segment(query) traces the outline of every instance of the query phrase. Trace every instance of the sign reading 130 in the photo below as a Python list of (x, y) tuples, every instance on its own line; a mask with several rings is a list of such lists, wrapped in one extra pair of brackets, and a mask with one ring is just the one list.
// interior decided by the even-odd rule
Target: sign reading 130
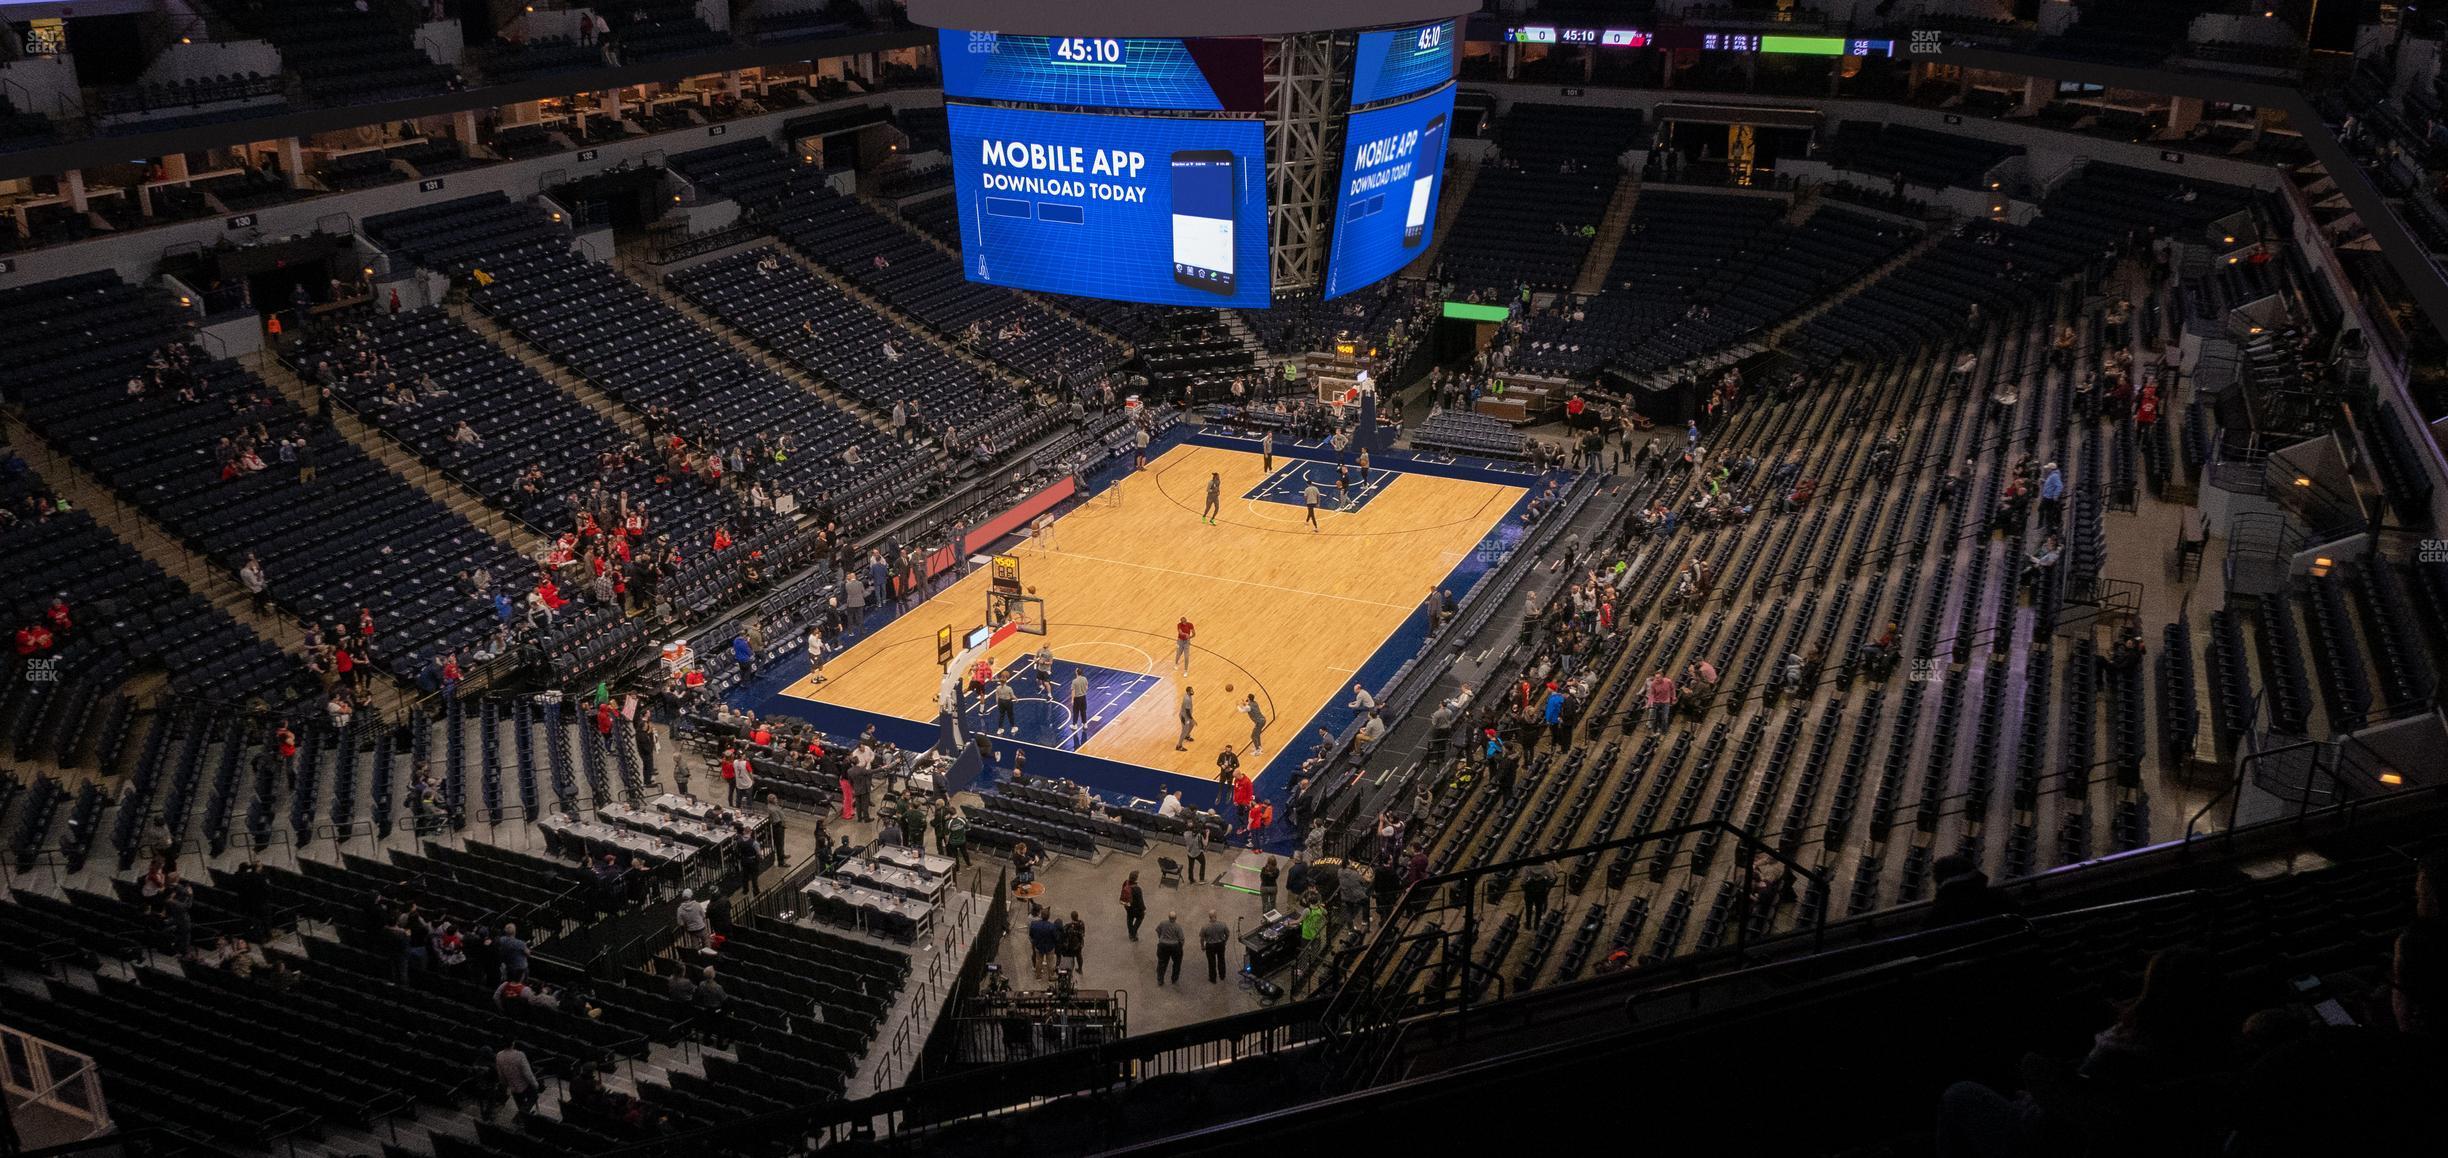
[(1126, 64), (1123, 42), (1118, 38), (1050, 38), (1049, 45), (1052, 61), (1057, 64), (1122, 67)]

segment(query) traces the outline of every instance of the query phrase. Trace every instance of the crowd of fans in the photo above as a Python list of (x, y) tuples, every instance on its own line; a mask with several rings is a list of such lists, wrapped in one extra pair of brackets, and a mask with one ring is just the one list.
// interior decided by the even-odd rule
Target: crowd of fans
[[(2448, 1073), (2448, 915), (2441, 908), (2448, 859), (2434, 853), (2417, 870), (2414, 920), (2396, 935), (2387, 966), (2293, 980), (2303, 999), (2249, 1010), (2218, 956), (2190, 947), (2167, 948), (2150, 958), (2137, 995), (2121, 1005), (2079, 1061), (2037, 1053), (2024, 1056), (2011, 1089), (1964, 1080), (1947, 1088), (1938, 1106), (1937, 1153), (1948, 1156), (2096, 1152), (2157, 1144), (2166, 1152), (2203, 1152), (2207, 1146), (2238, 1156), (2414, 1152), (2436, 1138), (2435, 1109), (2425, 1098)], [(1997, 903), (1950, 905), (1943, 886), (1934, 925), (1973, 919), (1997, 911)]]

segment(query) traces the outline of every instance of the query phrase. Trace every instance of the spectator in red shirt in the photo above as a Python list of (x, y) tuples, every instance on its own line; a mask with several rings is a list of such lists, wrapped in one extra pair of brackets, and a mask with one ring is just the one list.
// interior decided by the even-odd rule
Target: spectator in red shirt
[(55, 635), (64, 636), (70, 632), (73, 626), (71, 611), (64, 592), (56, 597), (46, 612), (50, 628)]
[(1265, 801), (1255, 801), (1250, 806), (1247, 813), (1247, 831), (1252, 834), (1262, 833), (1271, 827), (1274, 819), (1274, 807)]
[(1247, 828), (1254, 799), (1254, 785), (1247, 773), (1236, 773), (1233, 783), (1232, 798), (1243, 828)]
[(18, 629), (15, 638), (16, 652), (23, 657), (50, 651), (53, 645), (52, 633), (40, 622)]

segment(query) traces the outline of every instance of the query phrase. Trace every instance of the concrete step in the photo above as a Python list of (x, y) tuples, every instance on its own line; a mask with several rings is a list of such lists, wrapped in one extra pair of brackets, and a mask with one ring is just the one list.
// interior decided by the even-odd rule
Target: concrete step
[(1575, 295), (1593, 295), (1605, 290), (1607, 277), (1623, 242), (1642, 187), (1637, 179), (1626, 177), (1621, 179), (1598, 226), (1596, 237), (1572, 286)]
[(889, 421), (874, 410), (805, 369), (785, 361), (724, 320), (701, 307), (656, 279), (633, 276), (633, 279), (710, 333), (720, 338), (742, 354), (789, 382), (816, 395), (836, 407), (858, 416), (872, 426), (888, 430)]
[(463, 302), (454, 301), (445, 306), (446, 312), (543, 377), (552, 382), (642, 442), (647, 439), (642, 415), (579, 375), (560, 365), (505, 327)]
[[(484, 497), (442, 474), (396, 440), (342, 407), (334, 406), (328, 410), (332, 426), (355, 447), (477, 527), (513, 545), (521, 554), (531, 554), (543, 548), (542, 537), (485, 501)], [(265, 350), (256, 356), (254, 365), (257, 375), (310, 414), (319, 407), (318, 391)]]

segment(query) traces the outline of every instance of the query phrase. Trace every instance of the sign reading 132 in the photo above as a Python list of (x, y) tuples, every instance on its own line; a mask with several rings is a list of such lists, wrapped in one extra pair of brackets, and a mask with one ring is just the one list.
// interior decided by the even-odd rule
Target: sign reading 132
[(1053, 62), (1059, 64), (1121, 67), (1126, 63), (1123, 42), (1118, 38), (1050, 38), (1049, 45)]

